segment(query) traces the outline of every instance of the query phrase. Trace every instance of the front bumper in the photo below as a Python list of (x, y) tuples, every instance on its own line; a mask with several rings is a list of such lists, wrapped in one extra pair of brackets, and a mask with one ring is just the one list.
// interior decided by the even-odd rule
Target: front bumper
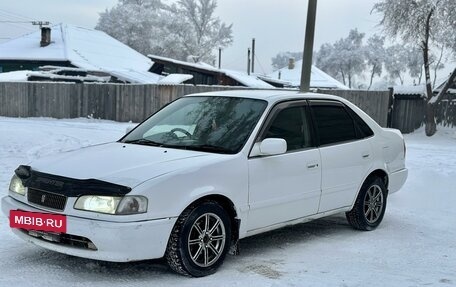
[(409, 169), (405, 168), (391, 173), (389, 176), (388, 190), (389, 194), (396, 192), (403, 186), (408, 176), (408, 170)]
[[(97, 250), (83, 248), (47, 241), (43, 239), (33, 237), (22, 231), (17, 229), (11, 229), (15, 234), (26, 241), (30, 242), (47, 249), (70, 255), (92, 259), (115, 262), (124, 262), (160, 258), (164, 256), (169, 236), (177, 218), (171, 218), (132, 222), (113, 222), (89, 219), (71, 216), (67, 216), (67, 233), (73, 236), (83, 237), (88, 239), (96, 246)], [(34, 212), (45, 212), (18, 201), (9, 196), (2, 197), (2, 210), (5, 215), (9, 217), (10, 210), (19, 210)]]

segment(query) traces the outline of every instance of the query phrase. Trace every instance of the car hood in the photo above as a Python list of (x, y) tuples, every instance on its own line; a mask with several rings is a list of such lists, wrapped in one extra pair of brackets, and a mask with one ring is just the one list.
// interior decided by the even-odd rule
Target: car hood
[(40, 172), (62, 176), (77, 179), (96, 179), (126, 186), (133, 188), (145, 181), (186, 167), (198, 165), (207, 160), (214, 159), (223, 155), (194, 151), (147, 146), (141, 145), (120, 143), (116, 142), (88, 147), (73, 151), (60, 154), (45, 158), (39, 159), (31, 163), (32, 169)]

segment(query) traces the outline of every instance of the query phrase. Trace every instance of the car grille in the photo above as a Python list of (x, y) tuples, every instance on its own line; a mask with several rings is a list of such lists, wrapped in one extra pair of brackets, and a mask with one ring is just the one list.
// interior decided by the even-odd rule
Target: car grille
[(28, 188), (27, 197), (28, 201), (37, 205), (57, 210), (63, 211), (65, 207), (67, 198), (66, 196), (61, 195), (48, 192), (32, 188)]
[(59, 244), (85, 249), (93, 250), (97, 251), (97, 248), (92, 241), (87, 238), (79, 236), (68, 234), (61, 233), (61, 234), (49, 232), (30, 230), (19, 229), (24, 233), (41, 240), (43, 240), (54, 243)]

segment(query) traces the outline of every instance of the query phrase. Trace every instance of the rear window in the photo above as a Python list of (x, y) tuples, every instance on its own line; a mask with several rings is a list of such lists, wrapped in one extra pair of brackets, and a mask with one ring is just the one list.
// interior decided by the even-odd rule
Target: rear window
[(352, 118), (345, 109), (343, 105), (336, 103), (312, 102), (311, 108), (313, 112), (316, 123), (317, 132), (320, 140), (320, 145), (324, 145), (348, 141), (358, 139), (354, 122)]

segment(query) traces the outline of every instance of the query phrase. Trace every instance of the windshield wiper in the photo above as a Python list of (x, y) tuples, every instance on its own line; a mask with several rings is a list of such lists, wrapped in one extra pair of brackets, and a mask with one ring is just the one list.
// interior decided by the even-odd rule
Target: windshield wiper
[(153, 146), (163, 146), (163, 144), (150, 140), (142, 138), (141, 139), (129, 140), (125, 141), (125, 143), (134, 144), (144, 145)]
[(220, 153), (228, 154), (232, 154), (233, 152), (232, 150), (222, 147), (218, 146), (203, 144), (205, 145), (194, 145), (186, 146), (187, 149), (200, 151), (204, 151)]

